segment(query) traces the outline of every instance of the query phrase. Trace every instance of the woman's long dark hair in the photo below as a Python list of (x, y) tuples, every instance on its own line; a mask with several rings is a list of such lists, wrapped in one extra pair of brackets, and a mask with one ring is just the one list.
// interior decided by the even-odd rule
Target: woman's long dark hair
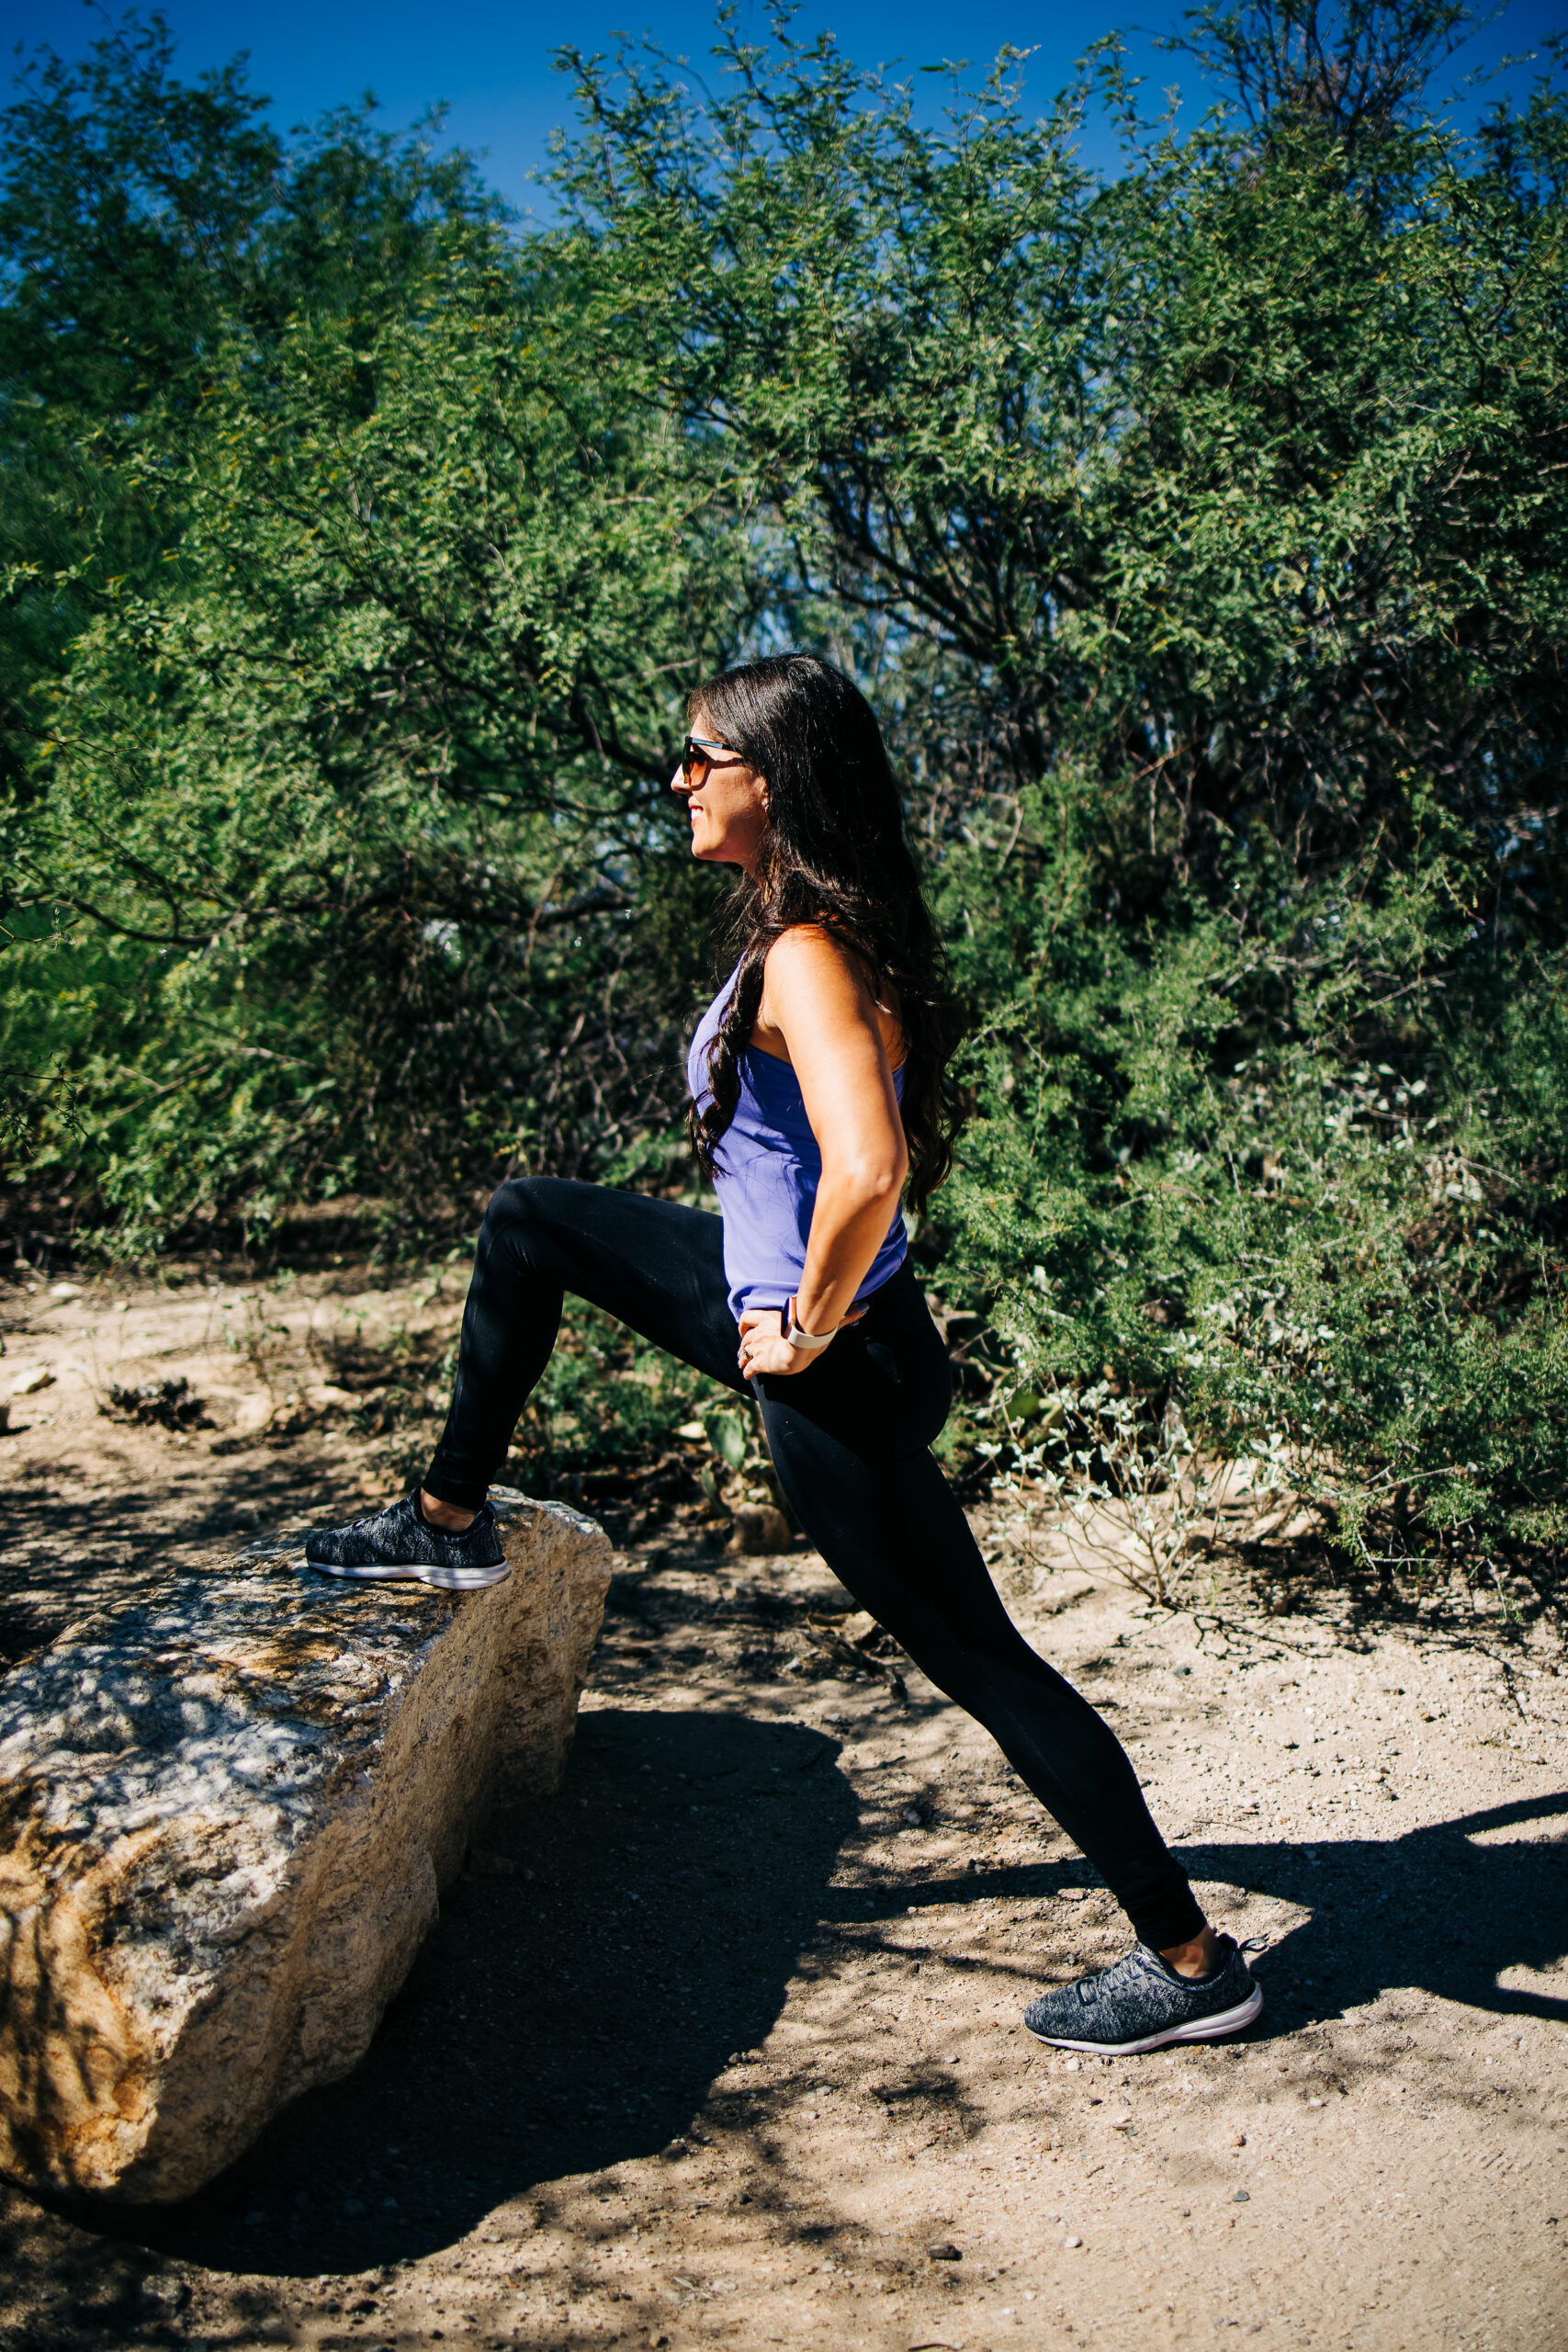
[(733, 1117), (739, 1098), (739, 1057), (750, 1044), (762, 993), (765, 958), (772, 944), (795, 923), (819, 923), (858, 958), (875, 998), (897, 1010), (906, 1043), (902, 1114), (909, 1159), (907, 1198), (917, 1210), (949, 1173), (964, 1107), (948, 1068), (964, 1025), (949, 987), (945, 953), (922, 896), (917, 866), (905, 835), (901, 800), (876, 720), (862, 693), (838, 669), (813, 656), (796, 653), (767, 659), (727, 671), (698, 688), (688, 704), (691, 723), (740, 754), (767, 785), (768, 807), (759, 883), (743, 875), (723, 908), (719, 937), (741, 968), (707, 1058), (711, 1102), (689, 1115), (693, 1146), (705, 1173), (712, 1180), (716, 1148)]

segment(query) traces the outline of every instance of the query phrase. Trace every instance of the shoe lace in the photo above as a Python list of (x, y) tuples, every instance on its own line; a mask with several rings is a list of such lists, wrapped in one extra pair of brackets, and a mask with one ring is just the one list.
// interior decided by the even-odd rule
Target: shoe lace
[(1139, 1953), (1134, 1950), (1125, 1954), (1095, 1974), (1093, 1981), (1098, 1991), (1111, 1993), (1121, 1987), (1140, 1973)]

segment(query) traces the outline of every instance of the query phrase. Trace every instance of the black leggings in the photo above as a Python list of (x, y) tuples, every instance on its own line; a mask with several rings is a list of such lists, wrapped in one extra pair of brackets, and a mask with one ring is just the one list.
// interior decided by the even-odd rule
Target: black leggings
[(908, 1263), (874, 1295), (865, 1316), (796, 1374), (743, 1380), (737, 1363), (739, 1332), (728, 1310), (719, 1216), (626, 1192), (567, 1181), (537, 1179), (504, 1183), (493, 1196), (479, 1236), (450, 1412), (423, 1487), (440, 1500), (476, 1509), (502, 1467), (518, 1416), (551, 1355), (565, 1291), (592, 1302), (669, 1352), (760, 1403), (777, 1476), (792, 1513), (839, 1579), (900, 1644), (927, 1677), (987, 1727), (1021, 1776), (1115, 1892), (1143, 1941), (1159, 1950), (1195, 1938), (1203, 1922), (1185, 1875), (1156, 1829), (1127, 1754), (1095, 1710), (1026, 1644), (1005, 1612), (960, 1506), (929, 1450), (948, 1415), (952, 1382), (947, 1354)]

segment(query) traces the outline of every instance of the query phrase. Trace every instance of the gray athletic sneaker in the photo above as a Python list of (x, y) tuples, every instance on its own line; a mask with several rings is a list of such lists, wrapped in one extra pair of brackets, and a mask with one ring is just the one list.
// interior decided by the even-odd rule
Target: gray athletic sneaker
[(1257, 2018), (1264, 2000), (1241, 1948), (1227, 1937), (1219, 1939), (1225, 1957), (1207, 1977), (1188, 1980), (1170, 1968), (1158, 1953), (1142, 1943), (1105, 1970), (1043, 1995), (1024, 2011), (1024, 2024), (1037, 2039), (1059, 2047), (1110, 2055), (1132, 2055), (1173, 2042), (1211, 2040), (1236, 2031)]
[(416, 1489), (398, 1502), (338, 1527), (312, 1532), (305, 1540), (307, 1563), (322, 1573), (355, 1580), (419, 1580), (446, 1591), (470, 1591), (494, 1585), (509, 1573), (494, 1516), (489, 1503), (482, 1504), (469, 1526), (458, 1534), (430, 1526), (419, 1510)]

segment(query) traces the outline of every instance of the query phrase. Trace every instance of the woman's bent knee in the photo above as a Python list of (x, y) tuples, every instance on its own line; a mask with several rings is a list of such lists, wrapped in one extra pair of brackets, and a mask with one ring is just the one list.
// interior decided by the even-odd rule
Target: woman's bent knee
[(495, 1212), (508, 1222), (535, 1224), (553, 1229), (578, 1227), (592, 1214), (592, 1204), (603, 1189), (573, 1180), (541, 1175), (506, 1180), (493, 1193), (486, 1215)]
[(513, 1247), (548, 1229), (553, 1221), (547, 1197), (552, 1180), (534, 1177), (507, 1180), (496, 1188), (487, 1206), (479, 1236), (480, 1252), (502, 1242)]

